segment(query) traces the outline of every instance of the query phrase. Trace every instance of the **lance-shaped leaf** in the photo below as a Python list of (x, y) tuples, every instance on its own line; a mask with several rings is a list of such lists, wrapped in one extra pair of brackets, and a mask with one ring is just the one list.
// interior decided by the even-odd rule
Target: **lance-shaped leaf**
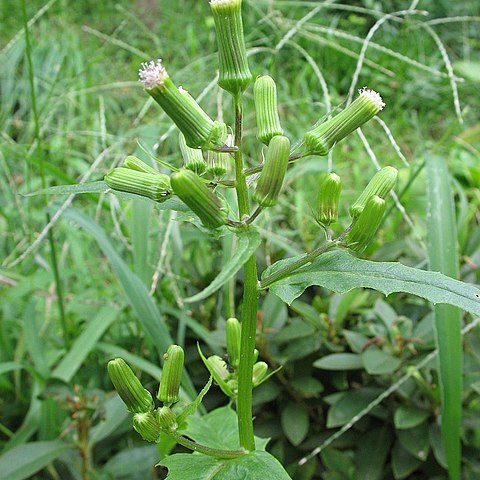
[[(426, 271), (410, 267), (394, 262), (375, 262), (356, 258), (344, 250), (335, 250), (323, 254), (307, 266), (298, 269), (286, 277), (281, 279), (270, 285), (270, 290), (290, 305), (295, 298), (300, 296), (307, 287), (314, 285), (322, 286), (338, 293), (346, 293), (354, 288), (363, 287), (377, 290), (386, 295), (396, 292), (405, 292), (424, 298), (435, 304), (441, 303), (453, 305), (476, 315), (480, 315), (480, 289), (476, 286), (453, 279), (437, 272)], [(298, 260), (300, 256), (276, 262), (263, 273), (262, 279)]]

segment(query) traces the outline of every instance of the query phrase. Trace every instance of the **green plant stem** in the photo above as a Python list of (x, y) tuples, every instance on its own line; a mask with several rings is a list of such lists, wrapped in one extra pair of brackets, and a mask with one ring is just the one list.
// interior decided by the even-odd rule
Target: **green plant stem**
[[(241, 336), (240, 359), (239, 367), (237, 409), (240, 446), (250, 451), (255, 449), (252, 412), (252, 379), (254, 356), (258, 302), (258, 282), (255, 255), (252, 255), (244, 265), (244, 286), (241, 323)], [(240, 220), (250, 212), (246, 180), (243, 170), (242, 143), (242, 103), (240, 94), (234, 96), (235, 112), (235, 144), (238, 148), (235, 155), (236, 190)]]
[[(22, 0), (22, 4), (25, 38), (25, 47), (28, 66), (28, 71), (32, 108), (34, 123), (37, 154), (42, 152), (41, 137), (40, 133), (38, 109), (37, 108), (33, 64), (31, 54), (31, 46), (28, 23), (26, 8), (26, 0)], [(50, 228), (48, 235), (48, 240), (50, 248), (52, 268), (55, 284), (60, 319), (64, 341), (68, 348), (70, 341), (64, 306), (64, 300), (57, 260), (56, 249), (53, 234), (53, 228)], [(46, 190), (46, 182), (43, 161), (40, 161), (40, 174), (42, 189)], [(50, 224), (50, 215), (47, 211), (46, 216), (46, 223)], [(45, 207), (48, 203), (47, 196), (45, 193)]]
[(196, 451), (200, 453), (218, 458), (230, 459), (237, 458), (246, 454), (247, 453), (244, 449), (236, 450), (224, 450), (212, 448), (204, 445), (199, 444), (177, 433), (169, 432), (168, 434), (172, 436), (179, 444), (193, 451)]

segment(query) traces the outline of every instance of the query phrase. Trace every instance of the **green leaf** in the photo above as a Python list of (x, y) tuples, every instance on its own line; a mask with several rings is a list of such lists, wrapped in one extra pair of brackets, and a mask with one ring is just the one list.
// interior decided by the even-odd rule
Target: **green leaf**
[(120, 479), (130, 479), (134, 474), (136, 479), (139, 473), (143, 473), (142, 478), (149, 478), (148, 472), (152, 470), (152, 466), (158, 461), (159, 457), (158, 451), (156, 445), (148, 445), (143, 447), (131, 448), (127, 448), (110, 457), (107, 463), (103, 466), (103, 470), (111, 475), (111, 478)]
[(11, 362), (4, 362), (0, 363), (0, 375), (13, 371), (18, 370), (24, 368), (23, 365), (19, 364), (20, 363), (9, 361)]
[(408, 477), (412, 473), (421, 465), (422, 461), (412, 455), (406, 450), (397, 442), (393, 448), (392, 459), (392, 468), (395, 480), (402, 480)]
[(20, 480), (25, 479), (42, 469), (57, 458), (63, 453), (71, 447), (67, 444), (58, 440), (52, 441), (45, 441), (26, 443), (13, 448), (6, 453), (0, 456), (0, 480)]
[(232, 460), (224, 460), (199, 454), (175, 454), (164, 459), (158, 464), (168, 468), (169, 472), (166, 480), (232, 480), (249, 479), (292, 480), (275, 457), (264, 451), (255, 451), (248, 454)]
[(182, 212), (187, 212), (191, 210), (177, 197), (175, 196), (161, 203), (157, 202), (145, 197), (131, 193), (111, 190), (104, 181), (97, 181), (80, 184), (66, 185), (55, 186), (22, 195), (28, 197), (42, 195), (63, 195), (76, 194), (105, 193), (111, 193), (121, 198), (128, 199), (135, 199), (155, 204), (159, 210), (174, 210)]
[(226, 264), (225, 264), (220, 272), (210, 285), (200, 292), (184, 300), (184, 301), (189, 303), (203, 300), (220, 288), (241, 269), (244, 264), (256, 250), (260, 244), (261, 238), (257, 230), (250, 228), (249, 230), (240, 233), (237, 238), (238, 239), (234, 254)]
[(394, 417), (394, 422), (395, 428), (400, 429), (407, 429), (415, 427), (424, 422), (428, 417), (430, 413), (426, 410), (402, 405), (395, 410)]
[[(435, 326), (438, 355), (442, 418), (442, 435), (449, 472), (450, 480), (460, 480), (461, 446), (460, 436), (461, 426), (462, 402), (462, 358), (461, 315), (458, 309), (449, 305), (435, 305)], [(427, 223), (427, 246), (430, 269), (442, 272), (453, 277), (458, 276), (457, 232), (456, 227), (455, 210), (448, 169), (444, 158), (436, 156), (428, 155), (426, 159), (428, 204)]]
[(52, 377), (60, 379), (67, 383), (69, 382), (78, 370), (90, 352), (104, 333), (115, 320), (118, 314), (118, 309), (109, 306), (105, 306), (98, 313), (89, 323), (86, 328), (76, 340), (70, 349), (52, 373)]
[(358, 353), (362, 353), (366, 345), (368, 344), (369, 338), (366, 336), (357, 332), (348, 330), (343, 330), (342, 333), (350, 348), (353, 352)]
[(284, 433), (290, 442), (295, 446), (299, 445), (305, 438), (309, 429), (309, 421), (308, 412), (300, 405), (289, 403), (286, 408), (283, 409), (281, 413), (281, 422)]
[(422, 461), (426, 460), (430, 450), (430, 441), (429, 436), (428, 423), (425, 422), (415, 427), (407, 430), (398, 430), (397, 435), (398, 439), (402, 445), (408, 452)]
[(66, 185), (54, 186), (44, 189), (39, 190), (34, 192), (23, 194), (28, 197), (47, 194), (48, 195), (62, 195), (69, 194), (98, 193), (104, 193), (110, 189), (104, 181), (97, 181), (95, 182), (91, 182), (80, 184)]
[(116, 393), (105, 402), (104, 408), (105, 414), (101, 421), (90, 430), (90, 435), (89, 442), (91, 446), (110, 436), (114, 431), (118, 429), (121, 424), (131, 417), (131, 414), (127, 410), (125, 405), (118, 395)]
[[(217, 449), (227, 449), (236, 450), (240, 448), (237, 423), (237, 414), (228, 406), (224, 406), (216, 409), (190, 423), (186, 429), (182, 429), (182, 434), (186, 434), (198, 443)], [(255, 442), (257, 450), (265, 450), (267, 440), (256, 437)]]
[(351, 420), (372, 402), (381, 393), (381, 389), (365, 387), (360, 389), (343, 393), (339, 397), (339, 398), (329, 409), (327, 417), (327, 427), (332, 428), (342, 426), (349, 422)]
[[(75, 209), (69, 209), (65, 211), (64, 216), (78, 224), (94, 237), (102, 251), (108, 259), (138, 319), (141, 323), (145, 332), (149, 335), (159, 354), (161, 356), (166, 352), (169, 346), (174, 343), (155, 303), (149, 294), (147, 287), (140, 279), (128, 266), (113, 247), (110, 241), (101, 227), (81, 212)], [(195, 390), (188, 374), (185, 372), (183, 376), (182, 384), (190, 397), (194, 398), (196, 394)]]
[(313, 366), (319, 368), (326, 370), (345, 370), (362, 369), (363, 365), (362, 360), (360, 355), (352, 353), (339, 353), (337, 354), (331, 354), (317, 360), (313, 364)]
[[(344, 452), (331, 447), (329, 447), (321, 451), (321, 456), (322, 462), (328, 470), (330, 475), (333, 473), (338, 475), (338, 478), (346, 479), (354, 479), (353, 474), (355, 470), (352, 457), (348, 452)], [(329, 475), (327, 478), (331, 478)]]
[(400, 367), (401, 361), (399, 358), (392, 356), (375, 346), (371, 346), (361, 354), (362, 362), (367, 372), (372, 375), (383, 375), (392, 373)]
[[(447, 303), (456, 306), (474, 314), (480, 315), (480, 291), (477, 287), (451, 278), (436, 272), (425, 271), (393, 262), (375, 262), (356, 258), (344, 250), (334, 250), (320, 256), (309, 265), (295, 271), (287, 277), (272, 284), (269, 288), (284, 301), (289, 304), (296, 298), (301, 295), (306, 288), (313, 285), (321, 286), (339, 293), (344, 293), (358, 287), (372, 288), (381, 292), (386, 295), (396, 292), (404, 292), (416, 295), (435, 303)], [(262, 275), (263, 279), (301, 257), (293, 257), (292, 259), (282, 260), (272, 265)]]
[(356, 478), (364, 480), (381, 480), (384, 476), (384, 467), (390, 448), (392, 437), (388, 427), (384, 426), (385, 427), (369, 430), (366, 434), (362, 436), (358, 442), (358, 447), (355, 454)]

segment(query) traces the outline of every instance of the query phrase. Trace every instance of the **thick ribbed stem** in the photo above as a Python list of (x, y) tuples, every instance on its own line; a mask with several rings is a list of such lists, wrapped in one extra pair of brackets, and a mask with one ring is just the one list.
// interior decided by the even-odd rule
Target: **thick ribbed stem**
[[(252, 413), (252, 377), (253, 371), (257, 313), (258, 303), (257, 270), (255, 257), (253, 254), (244, 265), (244, 286), (241, 323), (241, 341), (238, 386), (237, 411), (240, 445), (250, 451), (255, 449)], [(248, 190), (243, 170), (242, 143), (242, 105), (240, 95), (235, 95), (234, 99), (235, 105), (235, 145), (239, 148), (235, 154), (236, 189), (240, 219), (249, 213)]]

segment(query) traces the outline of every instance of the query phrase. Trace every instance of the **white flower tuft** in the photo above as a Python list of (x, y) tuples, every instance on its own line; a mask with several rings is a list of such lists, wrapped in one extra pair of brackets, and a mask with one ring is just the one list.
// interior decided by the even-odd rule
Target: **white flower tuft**
[(141, 64), (141, 68), (139, 70), (139, 80), (142, 84), (147, 90), (163, 84), (164, 79), (168, 76), (165, 68), (163, 67), (161, 58), (155, 61), (145, 62)]
[(384, 103), (382, 98), (381, 95), (373, 90), (366, 88), (368, 87), (363, 87), (363, 88), (359, 90), (360, 97), (361, 96), (363, 96), (367, 98), (371, 101), (377, 106), (379, 111), (380, 111), (385, 107), (385, 103)]
[(224, 6), (235, 5), (241, 3), (241, 0), (210, 0), (209, 4), (215, 7), (218, 6)]

